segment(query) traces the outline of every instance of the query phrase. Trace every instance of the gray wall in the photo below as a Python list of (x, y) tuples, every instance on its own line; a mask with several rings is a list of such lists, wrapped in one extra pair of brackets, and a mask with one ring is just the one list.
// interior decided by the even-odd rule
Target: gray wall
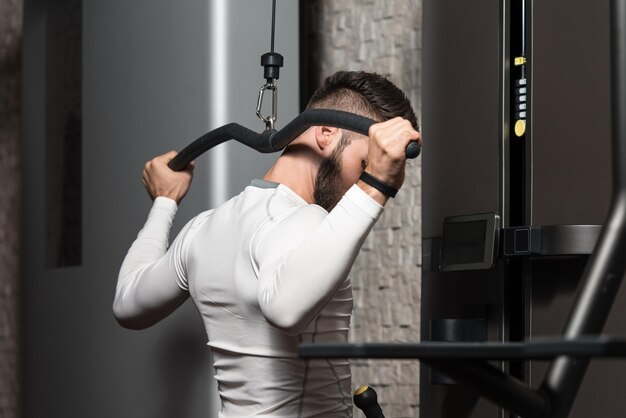
[[(139, 180), (144, 161), (171, 149), (180, 149), (207, 130), (233, 120), (258, 131), (263, 127), (253, 114), (257, 91), (262, 82), (259, 56), (269, 49), (270, 2), (226, 1), (124, 1), (86, 2), (83, 6), (83, 41), (82, 112), (83, 118), (82, 265), (69, 268), (46, 268), (44, 152), (45, 87), (46, 9), (54, 3), (36, 0), (26, 2), (24, 38), (24, 114), (23, 125), (24, 175), (23, 340), (23, 404), (25, 417), (214, 417), (217, 407), (206, 337), (199, 317), (190, 301), (165, 321), (145, 331), (127, 331), (117, 325), (110, 310), (120, 262), (144, 221), (151, 204)], [(199, 159), (192, 189), (179, 210), (172, 236), (194, 215), (238, 192), (251, 178), (261, 176), (277, 156), (263, 156), (234, 144), (226, 144)], [(287, 58), (280, 79), (279, 127), (292, 118), (298, 110), (297, 83), (297, 3), (284, 2), (279, 6), (276, 49)]]

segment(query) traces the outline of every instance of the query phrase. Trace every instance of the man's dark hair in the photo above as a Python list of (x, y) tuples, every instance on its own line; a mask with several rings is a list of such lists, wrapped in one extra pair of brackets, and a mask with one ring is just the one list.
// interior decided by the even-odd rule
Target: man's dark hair
[(406, 95), (387, 78), (379, 74), (360, 71), (340, 71), (324, 79), (324, 83), (316, 90), (309, 102), (307, 108), (322, 108), (347, 111), (371, 118), (379, 122), (385, 121), (399, 116), (408, 120), (418, 130), (417, 118)]

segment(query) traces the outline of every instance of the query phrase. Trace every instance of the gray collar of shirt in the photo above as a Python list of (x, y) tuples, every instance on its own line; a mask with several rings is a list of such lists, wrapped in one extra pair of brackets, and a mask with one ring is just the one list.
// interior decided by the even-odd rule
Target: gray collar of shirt
[(269, 189), (276, 188), (278, 187), (280, 183), (273, 182), (260, 179), (253, 179), (251, 183), (251, 186), (265, 189)]

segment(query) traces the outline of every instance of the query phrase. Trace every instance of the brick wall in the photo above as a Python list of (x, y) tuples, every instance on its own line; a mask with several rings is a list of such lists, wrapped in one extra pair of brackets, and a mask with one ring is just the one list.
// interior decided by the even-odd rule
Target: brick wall
[(0, 5), (0, 177), (1, 181), (0, 194), (0, 418), (14, 418), (18, 417), (19, 399), (19, 334), (18, 330), (19, 318), (19, 269), (20, 177), (19, 168), (20, 99), (21, 40), (22, 22), (22, 0), (1, 0)]
[[(406, 180), (396, 199), (387, 204), (384, 214), (366, 241), (352, 271), (355, 305), (351, 335), (351, 341), (384, 341), (395, 342), (419, 340), (420, 330), (419, 316), (421, 279), (421, 167), (419, 159), (408, 163)], [(392, 81), (407, 93), (419, 118), (421, 107), (420, 97), (421, 19), (421, 0), (348, 0), (319, 0), (306, 2), (307, 11), (308, 41), (311, 53), (307, 64), (318, 83), (326, 76), (340, 69), (375, 71), (389, 76)], [(353, 385), (372, 384), (376, 389), (386, 417), (418, 417), (419, 383), (419, 363), (412, 361), (384, 361), (352, 361)], [(355, 411), (355, 418), (363, 415)]]

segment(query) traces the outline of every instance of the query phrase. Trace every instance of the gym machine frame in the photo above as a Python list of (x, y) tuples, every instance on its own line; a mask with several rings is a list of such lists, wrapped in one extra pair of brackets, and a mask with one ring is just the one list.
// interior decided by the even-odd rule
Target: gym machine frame
[[(598, 241), (585, 269), (577, 296), (564, 329), (563, 335), (516, 343), (461, 343), (427, 342), (411, 344), (303, 344), (300, 348), (301, 358), (375, 358), (418, 359), (450, 376), (458, 382), (470, 385), (486, 398), (522, 417), (563, 418), (568, 417), (591, 358), (602, 357), (626, 357), (626, 341), (600, 335), (606, 322), (626, 270), (626, 0), (611, 0), (611, 78), (613, 186), (610, 209)], [(488, 363), (495, 360), (552, 360), (540, 387), (533, 389)]]

